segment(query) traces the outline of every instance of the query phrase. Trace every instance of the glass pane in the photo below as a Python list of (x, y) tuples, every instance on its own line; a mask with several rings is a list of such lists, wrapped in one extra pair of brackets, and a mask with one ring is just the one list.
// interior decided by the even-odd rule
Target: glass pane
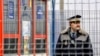
[(36, 33), (39, 34), (45, 34), (46, 32), (45, 28), (46, 30), (46, 22), (45, 18), (46, 20), (45, 15), (45, 3), (42, 1), (36, 1)]
[(7, 54), (12, 54), (17, 53), (17, 44), (18, 40), (15, 38), (5, 38), (4, 41), (4, 53)]
[(45, 45), (46, 47), (45, 43), (46, 43), (45, 39), (37, 39), (36, 42), (36, 53), (45, 53), (46, 49), (46, 48)]
[(8, 33), (11, 34), (9, 33), (13, 34), (18, 33), (18, 11), (17, 8), (18, 10), (17, 6), (18, 8), (17, 4), (18, 6), (17, 1), (19, 0), (4, 0), (4, 33)]
[(22, 31), (21, 44), (21, 54), (25, 55), (23, 54), (25, 54), (29, 56), (31, 56), (29, 55), (33, 53), (32, 50), (33, 52), (32, 44), (33, 46), (32, 39), (32, 8), (29, 4), (28, 2), (31, 0), (21, 0), (21, 23)]
[[(30, 54), (30, 52), (31, 54), (33, 50), (31, 49), (33, 49), (32, 46), (33, 42), (32, 44), (32, 36), (31, 32), (32, 34), (31, 29), (31, 21), (22, 21), (22, 32), (21, 45), (21, 53), (24, 54), (27, 52)], [(27, 49), (27, 50), (26, 51), (26, 49)]]

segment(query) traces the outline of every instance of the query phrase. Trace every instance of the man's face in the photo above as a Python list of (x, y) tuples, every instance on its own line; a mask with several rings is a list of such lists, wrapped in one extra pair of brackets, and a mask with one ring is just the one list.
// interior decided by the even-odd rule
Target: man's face
[(80, 20), (76, 21), (70, 21), (70, 27), (74, 30), (79, 30), (80, 28)]

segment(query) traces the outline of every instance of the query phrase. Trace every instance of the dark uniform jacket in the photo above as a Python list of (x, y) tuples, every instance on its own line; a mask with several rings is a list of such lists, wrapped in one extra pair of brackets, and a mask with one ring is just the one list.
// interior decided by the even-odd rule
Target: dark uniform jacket
[(58, 42), (57, 42), (54, 56), (93, 56), (93, 52), (91, 43), (89, 37), (88, 33), (84, 32), (86, 31), (81, 30), (77, 31), (77, 38), (73, 39), (71, 37), (69, 33), (70, 33), (70, 28), (66, 30), (65, 30), (62, 32), (61, 33), (59, 37)]

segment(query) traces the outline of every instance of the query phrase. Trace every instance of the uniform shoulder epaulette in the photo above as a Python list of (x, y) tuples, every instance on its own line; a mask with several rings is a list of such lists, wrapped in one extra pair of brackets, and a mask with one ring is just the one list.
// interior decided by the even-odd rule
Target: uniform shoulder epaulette
[(80, 31), (79, 29), (79, 33), (81, 33), (83, 35), (89, 35), (85, 30), (81, 29)]
[(62, 34), (63, 34), (69, 31), (68, 30), (67, 28), (65, 29), (64, 30), (59, 33)]

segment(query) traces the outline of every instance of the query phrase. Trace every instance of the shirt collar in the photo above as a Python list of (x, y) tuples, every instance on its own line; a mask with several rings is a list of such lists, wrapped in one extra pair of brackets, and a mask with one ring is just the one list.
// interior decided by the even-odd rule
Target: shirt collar
[(77, 32), (71, 32), (70, 33), (72, 37), (73, 33), (74, 33), (75, 37), (77, 34)]

